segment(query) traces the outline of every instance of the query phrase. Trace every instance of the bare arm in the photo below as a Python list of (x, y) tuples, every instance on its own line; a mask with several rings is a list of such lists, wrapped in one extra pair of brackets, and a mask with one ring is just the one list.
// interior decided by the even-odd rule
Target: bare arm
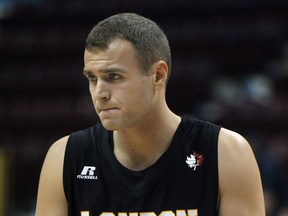
[(261, 180), (258, 166), (250, 145), (243, 137), (236, 133), (225, 129), (221, 129), (219, 136), (218, 156), (219, 155), (218, 161), (219, 165), (219, 196), (220, 200), (219, 205), (219, 216), (241, 216), (245, 215), (262, 216), (266, 215), (265, 214), (263, 192)]
[(64, 137), (53, 144), (49, 150), (46, 156), (42, 169), (40, 177), (38, 192), (37, 202), (36, 209), (36, 216), (67, 216), (67, 204), (64, 192), (62, 179), (63, 173), (63, 169), (64, 155), (68, 137)]

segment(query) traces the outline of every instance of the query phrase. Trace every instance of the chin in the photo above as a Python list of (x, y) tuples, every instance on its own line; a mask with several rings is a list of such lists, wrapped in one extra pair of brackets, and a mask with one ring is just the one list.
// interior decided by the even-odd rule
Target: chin
[(106, 130), (113, 131), (118, 129), (120, 128), (116, 126), (118, 125), (114, 122), (110, 120), (104, 119), (106, 120), (101, 120), (101, 122), (103, 126)]
[(118, 130), (114, 127), (106, 126), (102, 124), (105, 129), (109, 131), (111, 131)]

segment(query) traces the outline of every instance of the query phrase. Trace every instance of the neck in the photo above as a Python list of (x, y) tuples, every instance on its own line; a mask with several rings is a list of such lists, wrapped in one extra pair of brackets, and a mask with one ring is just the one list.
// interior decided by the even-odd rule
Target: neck
[(139, 126), (121, 131), (114, 131), (113, 135), (114, 139), (114, 153), (116, 157), (121, 164), (129, 169), (137, 171), (138, 170), (142, 170), (150, 166), (155, 163), (168, 148), (171, 143), (176, 130), (181, 120), (180, 117), (171, 112), (168, 108), (166, 111), (158, 112), (157, 116), (152, 116)]

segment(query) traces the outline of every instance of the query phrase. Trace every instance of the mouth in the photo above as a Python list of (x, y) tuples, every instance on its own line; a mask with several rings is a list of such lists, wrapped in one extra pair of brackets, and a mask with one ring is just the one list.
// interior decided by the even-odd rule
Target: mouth
[(110, 107), (112, 108), (102, 108), (98, 109), (98, 112), (99, 114), (103, 112), (108, 112), (116, 110), (118, 110), (118, 108), (114, 107)]

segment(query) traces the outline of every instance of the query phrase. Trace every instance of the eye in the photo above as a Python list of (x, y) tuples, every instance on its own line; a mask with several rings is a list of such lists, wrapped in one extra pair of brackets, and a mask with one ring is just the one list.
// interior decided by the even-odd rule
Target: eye
[(92, 74), (88, 74), (87, 77), (89, 80), (89, 81), (93, 82), (97, 81), (97, 77), (96, 76)]
[(108, 78), (111, 80), (117, 80), (121, 78), (121, 76), (119, 74), (115, 73), (109, 73)]

